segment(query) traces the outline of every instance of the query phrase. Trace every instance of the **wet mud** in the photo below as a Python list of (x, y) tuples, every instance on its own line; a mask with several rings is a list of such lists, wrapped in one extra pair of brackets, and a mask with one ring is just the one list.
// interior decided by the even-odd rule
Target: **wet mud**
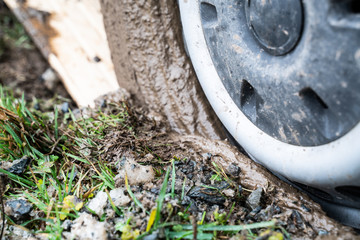
[[(187, 136), (185, 137), (180, 137), (179, 141), (187, 147), (193, 150), (199, 154), (206, 152), (212, 153), (214, 160), (225, 169), (229, 169), (232, 164), (238, 166), (241, 170), (239, 176), (239, 182), (246, 189), (254, 190), (258, 188), (262, 188), (266, 197), (266, 203), (270, 205), (276, 205), (280, 210), (278, 215), (272, 216), (288, 223), (289, 231), (290, 232), (299, 234), (299, 229), (304, 232), (298, 236), (312, 238), (322, 230), (346, 238), (346, 233), (351, 229), (341, 225), (334, 220), (327, 217), (319, 205), (313, 201), (305, 194), (277, 178), (262, 166), (254, 162), (243, 154), (239, 153), (237, 149), (226, 142), (220, 141), (213, 141), (196, 136)], [(295, 228), (291, 225), (295, 223)], [(296, 239), (297, 237), (292, 238)]]
[(147, 105), (158, 119), (164, 118), (169, 122), (172, 129), (183, 134), (197, 134), (215, 139), (224, 138), (223, 129), (216, 116), (212, 111), (200, 87), (189, 59), (185, 53), (181, 27), (176, 1), (170, 0), (135, 1), (127, 0), (121, 1), (101, 0), (104, 21), (117, 76), (120, 86), (126, 89), (137, 98), (137, 102)]
[[(215, 140), (193, 135), (184, 135), (171, 131), (165, 122), (155, 121), (142, 110), (134, 109), (131, 114), (137, 125), (136, 132), (137, 138), (125, 133), (123, 129), (116, 128), (109, 130), (104, 140), (103, 158), (118, 164), (117, 169), (126, 168), (127, 162), (135, 169), (141, 166), (146, 169), (150, 165), (155, 171), (155, 177), (151, 173), (147, 180), (132, 185), (132, 190), (143, 205), (149, 211), (156, 206), (155, 200), (158, 196), (162, 184), (163, 178), (159, 176), (159, 172), (164, 171), (170, 164), (170, 160), (176, 158), (174, 163), (176, 174), (175, 193), (178, 198), (178, 202), (167, 198), (166, 203), (170, 203), (177, 207), (177, 211), (182, 212), (188, 211), (197, 221), (201, 220), (202, 214), (206, 211), (205, 222), (213, 222), (215, 214), (226, 214), (231, 212), (227, 224), (232, 225), (268, 221), (274, 218), (291, 235), (291, 239), (356, 239), (360, 237), (350, 228), (342, 225), (327, 216), (321, 209), (320, 205), (311, 200), (307, 195), (279, 179), (263, 167), (250, 159), (227, 141)], [(147, 226), (141, 219), (145, 216), (130, 213), (125, 218), (133, 217), (137, 228), (142, 230)], [(120, 170), (115, 178), (116, 187), (125, 190), (124, 171)], [(167, 212), (163, 213), (169, 221), (180, 221), (174, 216)], [(169, 185), (167, 191), (172, 191)], [(185, 196), (180, 199), (181, 194)]]
[[(259, 187), (263, 189), (266, 196), (266, 202), (270, 205), (275, 205), (281, 209), (278, 216), (281, 220), (286, 221), (291, 223), (294, 219), (302, 219), (299, 227), (299, 220), (297, 220), (296, 227), (304, 231), (303, 236), (314, 237), (321, 229), (331, 233), (340, 236), (350, 230), (333, 220), (328, 218), (319, 205), (311, 200), (307, 195), (297, 190), (291, 186), (283, 182), (273, 175), (263, 167), (255, 163), (250, 159), (244, 155), (238, 152), (238, 150), (226, 142), (216, 141), (212, 141), (196, 136), (187, 136), (185, 137), (180, 137), (179, 141), (190, 149), (193, 148), (195, 152), (202, 154), (209, 151), (214, 156), (211, 158), (225, 169), (228, 169), (233, 164), (240, 167), (241, 171), (239, 175), (239, 183), (245, 188), (253, 191)], [(289, 229), (290, 233), (293, 230)]]

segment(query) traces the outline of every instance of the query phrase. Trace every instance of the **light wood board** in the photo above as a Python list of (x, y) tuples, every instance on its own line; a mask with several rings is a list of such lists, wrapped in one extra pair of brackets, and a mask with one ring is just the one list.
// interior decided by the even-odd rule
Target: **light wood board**
[(119, 87), (117, 82), (104, 28), (102, 16), (100, 10), (99, 0), (28, 0), (24, 1), (10, 0), (3, 0), (24, 26), (42, 53), (49, 62), (53, 69), (57, 71), (65, 86), (72, 97), (79, 106), (93, 106), (96, 98), (109, 92), (117, 90)]

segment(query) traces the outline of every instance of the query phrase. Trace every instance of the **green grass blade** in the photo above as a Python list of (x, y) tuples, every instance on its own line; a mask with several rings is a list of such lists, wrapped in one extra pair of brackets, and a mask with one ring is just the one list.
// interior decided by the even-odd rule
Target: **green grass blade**
[(17, 155), (19, 154), (14, 153), (13, 151), (8, 148), (8, 146), (4, 146), (0, 145), (0, 149), (6, 154), (8, 154), (12, 156), (12, 159), (14, 159), (20, 156)]
[(31, 202), (38, 207), (41, 211), (46, 212), (48, 206), (42, 202), (37, 198), (28, 193), (29, 192), (24, 192), (25, 197)]
[[(169, 232), (167, 233), (167, 237), (170, 239), (193, 239), (193, 231), (182, 231), (180, 232)], [(214, 235), (210, 233), (206, 233), (198, 232), (196, 238), (198, 240), (209, 240), (213, 239)]]
[(22, 146), (22, 142), (21, 140), (17, 135), (10, 125), (8, 124), (6, 124), (3, 126), (5, 130), (9, 133), (18, 145), (20, 148), (20, 150)]
[(154, 222), (154, 228), (156, 229), (160, 221), (161, 213), (163, 202), (165, 198), (168, 181), (170, 169), (169, 167), (166, 172), (165, 176), (160, 192), (157, 200), (156, 201), (157, 203), (156, 214)]
[[(211, 224), (203, 225), (198, 225), (197, 229), (200, 231), (215, 231), (232, 232), (236, 232), (244, 230), (254, 229), (263, 228), (274, 227), (276, 224), (276, 220), (272, 220), (270, 221), (262, 222), (244, 225), (231, 225), (223, 226)], [(193, 226), (191, 225), (182, 225), (183, 229), (186, 230), (192, 230)]]
[(15, 174), (9, 172), (5, 170), (0, 168), (0, 173), (4, 173), (4, 174), (8, 175), (8, 176), (11, 180), (20, 184), (26, 187), (26, 188), (30, 188), (36, 186), (36, 184), (35, 183), (31, 181), (21, 177)]
[(125, 182), (126, 188), (131, 198), (134, 200), (136, 206), (137, 205), (139, 207), (145, 212), (145, 209), (142, 204), (136, 197), (132, 191), (129, 184), (128, 183), (128, 179), (126, 173), (125, 176)]
[(172, 176), (171, 191), (171, 196), (174, 200), (175, 196), (175, 179), (176, 175), (174, 159), (172, 161)]
[(79, 157), (69, 153), (66, 153), (66, 155), (74, 159), (87, 164), (90, 164), (88, 160), (83, 159)]
[(117, 207), (116, 207), (111, 197), (110, 196), (109, 192), (106, 190), (106, 193), (108, 197), (110, 204), (112, 208), (119, 217), (124, 215), (122, 213)]
[(23, 116), (25, 113), (25, 107), (26, 103), (25, 105), (24, 92), (22, 95), (19, 111), (21, 112), (19, 112), (19, 116)]
[(183, 200), (185, 193), (186, 179), (187, 181), (186, 175), (184, 178), (182, 189), (181, 196), (181, 200)]
[(69, 184), (68, 183), (69, 194), (71, 192), (73, 179), (74, 179), (75, 171), (75, 165), (73, 165), (72, 168), (70, 175)]
[(56, 106), (54, 110), (55, 111), (54, 122), (55, 140), (59, 139), (58, 138), (58, 110)]

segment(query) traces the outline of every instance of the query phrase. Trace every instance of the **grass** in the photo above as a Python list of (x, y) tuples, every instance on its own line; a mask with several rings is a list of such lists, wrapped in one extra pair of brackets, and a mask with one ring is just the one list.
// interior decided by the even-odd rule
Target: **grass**
[[(118, 217), (123, 217), (127, 216), (124, 211), (135, 211), (131, 206), (127, 209), (118, 208), (110, 198), (109, 191), (115, 188), (115, 180), (116, 164), (109, 160), (103, 159), (105, 150), (104, 141), (114, 138), (111, 134), (118, 131), (124, 139), (121, 143), (116, 142), (110, 146), (120, 145), (137, 153), (144, 155), (150, 152), (156, 153), (157, 146), (153, 147), (150, 142), (138, 135), (141, 124), (126, 102), (111, 105), (111, 111), (104, 112), (100, 111), (94, 112), (87, 117), (76, 117), (72, 112), (64, 114), (54, 109), (54, 119), (49, 119), (48, 115), (28, 109), (26, 102), (22, 99), (15, 99), (12, 94), (0, 87), (0, 160), (11, 162), (24, 156), (30, 157), (32, 161), (21, 176), (0, 169), (10, 180), (9, 186), (4, 194), (7, 199), (13, 199), (23, 197), (33, 204), (37, 213), (41, 217), (20, 223), (22, 227), (29, 229), (34, 234), (45, 234), (48, 239), (61, 239), (63, 230), (62, 224), (66, 219), (73, 220), (77, 218), (91, 197), (98, 191), (104, 190), (107, 194), (112, 208)], [(281, 236), (287, 236), (275, 221), (264, 222), (255, 224), (228, 226), (228, 221), (236, 204), (234, 203), (228, 213), (219, 214), (215, 212), (213, 222), (205, 222), (206, 211), (203, 213), (200, 222), (192, 221), (193, 217), (188, 207), (184, 208), (172, 206), (168, 200), (179, 201), (183, 200), (185, 193), (186, 178), (184, 179), (181, 193), (178, 199), (175, 192), (176, 174), (175, 156), (170, 160), (163, 159), (155, 158), (154, 168), (159, 169), (158, 173), (162, 180), (162, 185), (156, 201), (156, 208), (149, 210), (137, 199), (125, 174), (125, 184), (127, 192), (133, 201), (132, 206), (141, 208), (148, 218), (146, 231), (142, 232), (133, 227), (131, 217), (117, 224), (115, 228), (123, 239), (141, 239), (147, 235), (160, 231), (164, 232), (166, 239), (214, 239), (219, 236), (230, 237), (242, 231), (248, 231), (248, 238), (252, 240), (251, 229), (269, 229), (270, 233), (281, 232)], [(213, 164), (213, 174), (233, 183), (220, 166)], [(8, 217), (8, 224), (17, 224)], [(105, 220), (106, 216), (102, 216), (99, 221)]]
[[(71, 121), (64, 125), (59, 113), (55, 108), (54, 121), (51, 123), (45, 114), (33, 113), (27, 108), (24, 98), (18, 100), (0, 86), (0, 155), (1, 161), (7, 161), (11, 162), (24, 156), (32, 158), (31, 164), (24, 173), (20, 176), (0, 168), (0, 172), (8, 176), (11, 181), (11, 186), (6, 193), (6, 198), (24, 197), (46, 216), (47, 227), (43, 229), (36, 229), (35, 232), (49, 233), (49, 239), (59, 239), (62, 231), (58, 224), (66, 218), (76, 219), (78, 210), (75, 204), (69, 200), (69, 196), (75, 196), (82, 204), (90, 196), (89, 192), (96, 186), (98, 190), (105, 189), (114, 189), (114, 174), (110, 166), (102, 160), (98, 151), (102, 147), (97, 143), (103, 138), (105, 129), (123, 123), (126, 129), (131, 122), (125, 123), (128, 115), (123, 106), (119, 106), (117, 113), (108, 115), (100, 113), (94, 118), (83, 118), (76, 120), (74, 114), (70, 116)], [(23, 225), (30, 229), (35, 229), (37, 224), (33, 222), (28, 222)], [(53, 188), (53, 195), (49, 195), (48, 190)]]

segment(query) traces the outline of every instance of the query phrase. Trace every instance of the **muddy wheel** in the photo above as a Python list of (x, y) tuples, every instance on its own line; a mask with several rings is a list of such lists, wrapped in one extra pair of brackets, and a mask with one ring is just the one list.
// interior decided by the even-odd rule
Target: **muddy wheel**
[(202, 0), (200, 1), (179, 1), (182, 22), (189, 54), (202, 87), (210, 103), (224, 125), (240, 145), (255, 159), (276, 173), (299, 185), (307, 185), (306, 189), (317, 196), (328, 201), (340, 203), (348, 207), (343, 220), (358, 227), (359, 218), (355, 224), (348, 216), (351, 207), (360, 209), (360, 148), (356, 145), (360, 138), (360, 94), (360, 35), (359, 4), (355, 1), (302, 1), (298, 0), (284, 1), (236, 1)]
[[(203, 92), (222, 123), (240, 145), (256, 160), (275, 173), (305, 189), (319, 199), (346, 223), (359, 228), (360, 221), (357, 217), (360, 209), (360, 148), (355, 145), (360, 139), (360, 103), (360, 49), (359, 4), (355, 0), (339, 1), (319, 0), (263, 1), (179, 0), (181, 19), (178, 15), (178, 5), (173, 0), (134, 1), (126, 0), (118, 1), (102, 0), (102, 4), (106, 27), (119, 82), (152, 110), (164, 114), (174, 129), (183, 133), (197, 133), (215, 138), (223, 135), (223, 130), (205, 99)], [(183, 35), (192, 63), (202, 88), (200, 88), (184, 50)]]

